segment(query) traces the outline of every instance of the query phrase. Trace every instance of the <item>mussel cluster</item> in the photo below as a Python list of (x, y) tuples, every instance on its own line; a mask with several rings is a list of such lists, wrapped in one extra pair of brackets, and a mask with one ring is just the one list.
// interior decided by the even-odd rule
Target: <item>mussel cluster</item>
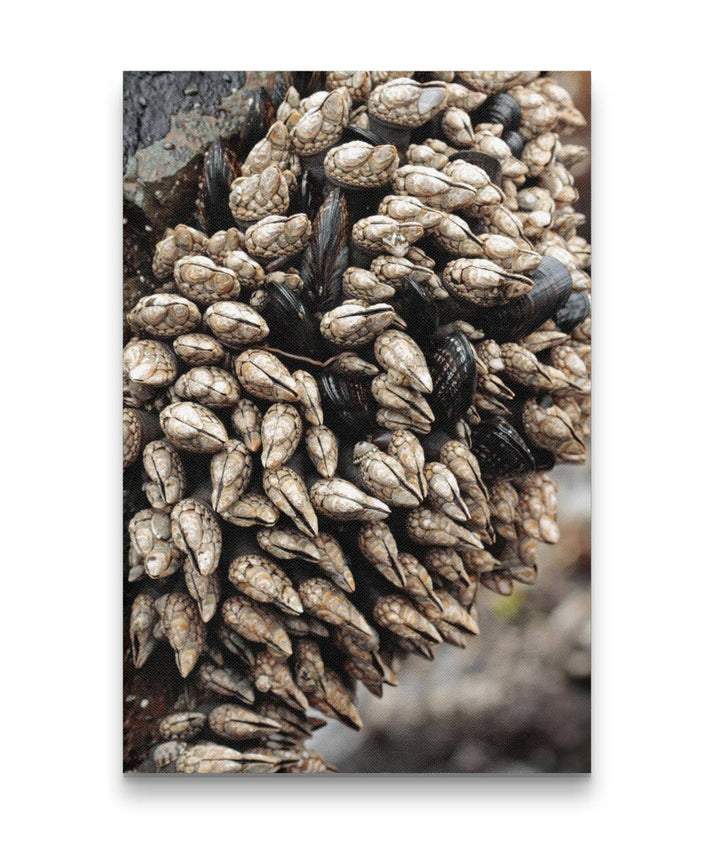
[(153, 257), (154, 288), (130, 310), (124, 355), (124, 461), (129, 486), (141, 484), (147, 501), (128, 523), (127, 643), (132, 663), (176, 696), (170, 711), (155, 723), (154, 768), (188, 773), (326, 771), (330, 766), (304, 744), (326, 715), (360, 729), (355, 693), (358, 681), (377, 696), (396, 683), (396, 664), (408, 651), (430, 659), (442, 640), (461, 647), (479, 631), (476, 598), (479, 584), (503, 595), (536, 579), (536, 547), (557, 541), (557, 485), (548, 474), (555, 462), (583, 462), (589, 415), (590, 245), (575, 232), (585, 219), (572, 208), (578, 196), (569, 169), (589, 153), (561, 142), (560, 135), (585, 123), (566, 90), (539, 72), (375, 72), (279, 73), (274, 92), (256, 91), (242, 133), (211, 145), (203, 164), (195, 224), (168, 228)]

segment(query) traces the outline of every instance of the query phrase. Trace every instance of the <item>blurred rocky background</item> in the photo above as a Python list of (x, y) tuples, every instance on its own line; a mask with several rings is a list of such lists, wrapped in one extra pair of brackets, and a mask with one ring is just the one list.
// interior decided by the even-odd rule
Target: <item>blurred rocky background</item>
[[(581, 773), (590, 771), (590, 468), (561, 465), (552, 472), (560, 486), (559, 508), (560, 544), (539, 549), (539, 577), (534, 587), (516, 586), (513, 596), (504, 598), (480, 587), (479, 617), (481, 632), (464, 650), (440, 645), (433, 663), (412, 656), (399, 666), (400, 687), (386, 687), (381, 700), (358, 687), (358, 703), (365, 727), (358, 734), (332, 720), (308, 743), (344, 772)], [(272, 88), (275, 73), (249, 72), (126, 72), (124, 80), (124, 267), (126, 296), (131, 306), (149, 287), (152, 249), (168, 224), (193, 222), (198, 173), (203, 152), (217, 136), (230, 137), (245, 118), (248, 91), (262, 85)], [(590, 147), (590, 74), (586, 72), (550, 72), (571, 94), (575, 104), (588, 119), (588, 126), (563, 140)], [(578, 233), (591, 240), (590, 165), (587, 161), (572, 169), (581, 198), (576, 206), (588, 219)], [(144, 723), (164, 713), (164, 701), (149, 699), (160, 708), (136, 711)], [(146, 729), (138, 728), (138, 758), (142, 756)], [(133, 685), (133, 699), (148, 695), (141, 686)]]
[(560, 485), (560, 544), (538, 550), (539, 577), (533, 588), (517, 586), (509, 599), (480, 588), (479, 601), (480, 637), (470, 639), (465, 650), (440, 645), (432, 663), (413, 656), (398, 666), (399, 687), (386, 687), (381, 700), (359, 687), (359, 707), (365, 726), (358, 734), (331, 720), (308, 744), (336, 764), (342, 772), (581, 773), (590, 771), (590, 473), (587, 467), (560, 466), (552, 473)]

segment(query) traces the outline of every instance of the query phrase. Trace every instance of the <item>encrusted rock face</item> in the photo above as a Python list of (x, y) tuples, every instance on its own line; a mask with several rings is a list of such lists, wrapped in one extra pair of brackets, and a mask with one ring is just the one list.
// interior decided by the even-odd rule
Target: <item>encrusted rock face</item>
[(124, 196), (126, 203), (139, 209), (155, 230), (183, 220), (195, 204), (197, 185), (205, 150), (218, 136), (226, 140), (239, 132), (248, 117), (253, 90), (261, 85), (272, 89), (275, 75), (252, 72), (198, 73), (168, 73), (125, 72), (124, 95), (125, 161)]
[[(165, 710), (154, 710), (147, 766), (167, 772), (324, 772), (333, 768), (303, 744), (323, 722), (310, 708), (354, 728), (362, 727), (362, 705), (355, 696), (358, 681), (376, 696), (399, 681), (394, 671), (410, 652), (431, 660), (442, 641), (464, 647), (482, 626), (475, 599), (479, 584), (503, 596), (535, 580), (537, 543), (557, 543), (557, 485), (547, 472), (555, 463), (584, 461), (590, 404), (589, 244), (579, 237), (573, 178), (561, 161), (560, 134), (582, 121), (564, 89), (540, 73), (446, 72), (414, 81), (412, 72), (315, 72), (266, 75), (268, 89), (234, 93), (223, 100), (217, 117), (199, 111), (173, 116), (168, 136), (131, 157), (125, 183), (127, 203), (144, 216), (157, 242), (126, 242), (126, 268), (133, 272), (125, 291), (128, 330), (124, 351), (123, 461), (129, 502), (126, 630), (130, 662), (163, 686)], [(538, 186), (518, 193), (530, 172)], [(505, 125), (520, 137), (510, 148)]]

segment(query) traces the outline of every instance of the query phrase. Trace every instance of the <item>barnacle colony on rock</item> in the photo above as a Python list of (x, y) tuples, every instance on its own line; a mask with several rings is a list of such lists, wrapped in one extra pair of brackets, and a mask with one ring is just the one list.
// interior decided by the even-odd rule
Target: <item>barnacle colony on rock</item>
[(585, 123), (565, 89), (538, 72), (320, 72), (278, 76), (274, 93), (255, 92), (240, 139), (212, 144), (204, 161), (196, 224), (170, 224), (152, 259), (156, 286), (128, 312), (124, 355), (124, 462), (130, 483), (140, 477), (145, 497), (129, 518), (127, 639), (133, 664), (175, 697), (153, 724), (153, 769), (192, 773), (325, 771), (333, 768), (304, 743), (328, 716), (360, 729), (357, 683), (379, 696), (402, 678), (401, 659), (411, 652), (430, 659), (442, 641), (463, 647), (483, 628), (475, 597), (480, 584), (502, 595), (535, 580), (538, 542), (557, 543), (557, 484), (548, 474), (554, 463), (585, 461), (590, 389), (590, 246), (575, 232), (584, 220), (573, 208), (577, 195), (569, 168), (589, 153), (561, 143), (561, 134)]

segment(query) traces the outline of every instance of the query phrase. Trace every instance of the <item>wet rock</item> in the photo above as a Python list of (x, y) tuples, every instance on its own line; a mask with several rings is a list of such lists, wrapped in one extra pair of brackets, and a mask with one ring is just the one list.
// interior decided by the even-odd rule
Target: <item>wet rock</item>
[[(254, 72), (126, 72), (124, 79), (124, 198), (127, 209), (137, 209), (151, 228), (157, 241), (168, 222), (193, 222), (195, 197), (203, 152), (219, 136), (227, 138), (236, 133), (245, 119), (250, 91), (264, 85), (273, 87), (273, 75)], [(190, 90), (198, 94), (189, 95)]]
[(124, 114), (124, 167), (136, 151), (164, 138), (170, 129), (170, 118), (175, 114), (190, 111), (195, 103), (200, 104), (200, 112), (211, 115), (221, 100), (232, 93), (233, 89), (241, 89), (245, 84), (247, 76), (245, 72), (163, 72), (129, 71), (124, 74), (123, 110)]

